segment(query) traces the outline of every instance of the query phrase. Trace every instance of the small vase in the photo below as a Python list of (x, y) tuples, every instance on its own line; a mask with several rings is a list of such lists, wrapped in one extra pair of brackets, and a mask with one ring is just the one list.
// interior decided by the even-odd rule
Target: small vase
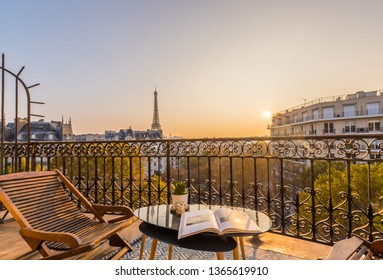
[(172, 205), (173, 209), (176, 209), (176, 204), (177, 202), (182, 203), (183, 203), (187, 204), (188, 202), (188, 194), (178, 195), (176, 195), (172, 194)]

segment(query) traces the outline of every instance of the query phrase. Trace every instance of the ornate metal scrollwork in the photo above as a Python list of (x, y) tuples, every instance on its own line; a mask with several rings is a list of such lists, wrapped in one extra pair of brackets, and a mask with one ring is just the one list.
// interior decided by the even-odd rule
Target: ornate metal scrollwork
[[(331, 244), (353, 233), (364, 235), (370, 239), (383, 236), (383, 196), (377, 197), (371, 189), (376, 179), (372, 177), (375, 171), (366, 171), (366, 178), (371, 181), (367, 190), (353, 187), (352, 167), (368, 163), (374, 166), (383, 163), (383, 138), (379, 136), (372, 136), (368, 139), (361, 137), (297, 137), (229, 139), (190, 139), (105, 142), (61, 142), (49, 143), (45, 142), (19, 143), (4, 143), (2, 147), (5, 166), (12, 170), (13, 158), (17, 157), (20, 171), (24, 169), (26, 164), (37, 169), (58, 168), (64, 172), (92, 202), (99, 203), (128, 205), (135, 208), (150, 204), (159, 204), (170, 203), (171, 180), (184, 180), (189, 186), (189, 198), (191, 203), (216, 204), (231, 206), (243, 206), (269, 214), (273, 221), (273, 230), (284, 233)], [(343, 168), (335, 171), (344, 176), (342, 185), (334, 182), (340, 178), (333, 176), (333, 163), (342, 163)], [(321, 161), (327, 164), (320, 168)], [(370, 201), (365, 200), (368, 192)]]

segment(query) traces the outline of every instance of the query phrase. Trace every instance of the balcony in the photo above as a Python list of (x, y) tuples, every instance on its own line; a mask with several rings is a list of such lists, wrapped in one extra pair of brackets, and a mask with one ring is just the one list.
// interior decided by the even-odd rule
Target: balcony
[[(383, 196), (380, 179), (383, 151), (382, 136), (370, 134), (367, 140), (361, 136), (313, 136), (213, 139), (154, 140), (142, 141), (96, 142), (58, 142), (4, 143), (1, 147), (2, 160), (0, 166), (3, 173), (30, 170), (60, 169), (92, 203), (126, 205), (134, 209), (144, 206), (170, 203), (171, 186), (175, 180), (184, 180), (188, 185), (190, 203), (237, 206), (258, 210), (268, 215), (272, 220), (272, 230), (258, 239), (248, 240), (248, 245), (263, 247), (290, 256), (298, 246), (302, 251), (296, 253), (308, 259), (326, 256), (331, 245), (355, 233), (370, 241), (383, 237)], [(17, 232), (6, 236), (5, 243), (17, 238)], [(0, 225), (4, 229), (12, 228), (12, 221)], [(317, 251), (309, 253), (311, 246), (319, 246)], [(294, 250), (285, 249), (295, 243)], [(15, 257), (7, 254), (1, 258)], [(3, 208), (0, 218), (6, 214)], [(315, 244), (309, 246), (301, 244)]]
[(342, 120), (355, 119), (375, 117), (380, 117), (383, 113), (383, 108), (379, 108), (374, 110), (357, 110), (350, 112), (334, 112), (333, 114), (329, 115), (320, 114), (316, 115), (311, 115), (303, 117), (298, 117), (294, 119), (291, 119), (290, 116), (285, 116), (277, 115), (273, 116), (274, 120), (270, 128), (271, 129), (277, 127), (286, 125), (310, 123), (313, 121), (323, 121)]
[[(258, 237), (248, 238), (244, 240), (246, 249), (247, 259), (254, 259), (256, 254), (256, 259), (271, 260), (300, 260), (304, 259), (309, 260), (324, 259), (330, 251), (331, 246), (289, 237), (274, 233), (264, 233)], [(8, 214), (4, 224), (0, 224), (1, 230), (0, 249), (0, 261), (13, 259), (24, 260), (36, 260), (42, 257), (38, 251), (31, 251), (28, 246), (19, 234), (19, 226)], [(112, 256), (117, 252), (115, 247), (110, 247), (107, 242), (89, 253), (74, 257), (71, 259), (88, 259), (92, 260), (107, 259)], [(131, 258), (127, 257), (122, 258), (137, 260), (140, 241), (135, 242), (141, 235), (138, 228), (139, 222), (137, 221), (130, 227), (121, 233), (124, 239), (130, 241), (137, 250), (131, 254)], [(177, 260), (190, 259), (203, 259), (199, 252), (180, 248), (173, 248), (173, 259)], [(159, 244), (159, 249), (156, 254), (156, 259), (167, 259), (167, 251), (166, 244)], [(147, 250), (142, 259), (148, 259), (148, 253), (150, 249), (150, 239), (146, 243)], [(233, 257), (231, 253), (227, 253), (227, 259), (232, 259)], [(5, 211), (0, 212), (0, 217), (4, 215)], [(214, 254), (212, 254), (211, 258), (214, 259)], [(12, 242), (12, 246), (8, 245)], [(165, 251), (165, 253), (160, 252)]]
[(332, 128), (327, 128), (329, 129), (323, 129), (322, 132), (324, 134), (335, 134), (336, 132), (336, 130)]

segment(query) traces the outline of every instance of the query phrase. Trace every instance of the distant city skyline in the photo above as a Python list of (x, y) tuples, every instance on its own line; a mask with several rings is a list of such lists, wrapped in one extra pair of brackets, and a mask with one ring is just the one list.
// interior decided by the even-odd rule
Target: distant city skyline
[[(74, 134), (97, 133), (131, 127), (138, 129), (150, 128), (153, 115), (153, 91), (157, 88), (161, 126), (165, 136), (174, 135), (185, 137), (227, 137), (260, 136), (268, 134), (267, 125), (270, 121), (269, 114), (321, 97), (350, 94), (359, 91), (379, 90), (383, 87), (381, 66), (383, 62), (381, 53), (383, 22), (381, 16), (383, 5), (380, 1), (237, 1), (215, 0), (207, 1), (149, 0), (105, 1), (98, 0), (66, 1), (37, 0), (33, 1), (1, 0), (0, 35), (0, 52), (6, 54), (6, 67), (15, 72), (25, 65), (22, 78), (28, 85), (40, 83), (39, 87), (31, 89), (32, 98), (46, 104), (33, 106), (34, 113), (45, 115), (46, 121), (72, 117)], [(7, 121), (12, 121), (13, 96), (6, 98)]]

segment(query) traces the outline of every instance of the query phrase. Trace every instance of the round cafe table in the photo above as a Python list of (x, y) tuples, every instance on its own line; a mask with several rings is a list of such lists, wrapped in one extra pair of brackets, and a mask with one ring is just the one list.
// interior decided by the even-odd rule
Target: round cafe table
[[(153, 239), (149, 258), (154, 259), (156, 248), (159, 241), (169, 244), (168, 258), (171, 259), (173, 246), (178, 246), (184, 248), (203, 251), (216, 252), (218, 259), (223, 259), (223, 252), (233, 251), (233, 259), (239, 259), (239, 255), (237, 241), (240, 243), (242, 258), (245, 259), (245, 254), (243, 241), (243, 237), (254, 235), (253, 233), (240, 233), (219, 235), (211, 233), (202, 233), (180, 239), (178, 239), (178, 232), (180, 221), (180, 216), (174, 214), (171, 210), (171, 205), (154, 205), (136, 209), (133, 214), (142, 221), (139, 228), (142, 233), (142, 242), (140, 252), (140, 258), (141, 260), (147, 235)], [(229, 207), (229, 208), (245, 212), (257, 225), (260, 229), (260, 233), (268, 231), (271, 227), (271, 221), (268, 216), (258, 211), (244, 208)], [(226, 206), (217, 206), (197, 204), (191, 204), (188, 211), (195, 211), (203, 209), (208, 209), (215, 210)]]

